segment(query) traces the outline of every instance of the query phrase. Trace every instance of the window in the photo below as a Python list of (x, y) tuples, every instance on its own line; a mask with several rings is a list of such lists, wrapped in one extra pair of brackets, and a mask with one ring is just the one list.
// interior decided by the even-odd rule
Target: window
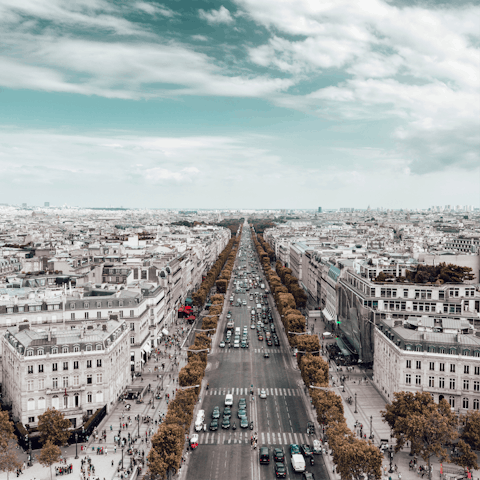
[(450, 378), (449, 385), (450, 385), (450, 389), (455, 389), (455, 385), (456, 383), (455, 378)]
[(79, 384), (79, 376), (77, 375), (76, 374), (73, 378), (73, 384), (74, 386), (78, 386)]
[(469, 374), (469, 367), (468, 365), (464, 365), (464, 374)]
[(411, 384), (411, 374), (406, 374), (406, 384)]
[(35, 400), (33, 398), (29, 398), (27, 402), (27, 410), (34, 410), (35, 408)]
[(34, 354), (33, 350), (28, 350), (27, 352), (27, 356), (33, 356)]
[(79, 396), (77, 393), (74, 397), (74, 405), (75, 407), (79, 407)]
[(451, 408), (455, 408), (455, 397), (451, 396), (449, 398), (449, 403), (451, 407)]
[(97, 367), (102, 367), (102, 361), (101, 359), (97, 359)]
[(92, 368), (92, 360), (87, 360), (86, 365), (87, 368)]
[(101, 319), (101, 313), (99, 310), (97, 313), (97, 319)]
[(54, 388), (54, 389), (58, 388), (58, 379), (59, 378), (56, 377), (52, 378), (52, 388)]
[(37, 355), (44, 355), (44, 350), (42, 349), (38, 349), (37, 351)]
[(86, 345), (86, 351), (92, 351), (92, 346), (90, 345)]
[(102, 346), (99, 344), (96, 345), (96, 350), (98, 351), (102, 349)]
[(38, 365), (38, 371), (39, 373), (43, 373), (44, 371), (44, 365), (42, 364), (40, 365)]
[(451, 373), (455, 373), (455, 364), (451, 364), (450, 367), (450, 371)]
[(52, 363), (52, 371), (57, 371), (58, 369), (58, 364), (56, 363)]
[(130, 317), (134, 317), (134, 310), (130, 310)]
[(33, 374), (34, 365), (33, 367), (33, 365), (29, 365), (28, 367), (27, 365), (27, 370), (28, 374)]
[(69, 369), (69, 362), (63, 362), (63, 369), (64, 371)]
[(75, 312), (74, 312), (72, 313), (71, 314), (71, 320), (75, 320)]
[(35, 417), (28, 417), (28, 422), (30, 423), (34, 423), (35, 421)]
[(45, 378), (44, 380), (43, 378), (38, 380), (39, 384), (38, 386), (39, 390), (43, 390), (45, 387)]
[(134, 323), (130, 323), (130, 329), (131, 331), (135, 331), (135, 325)]
[(58, 348), (54, 347), (53, 347), (51, 351), (52, 354), (58, 354)]
[(443, 377), (439, 377), (439, 388), (445, 388), (445, 378)]
[(67, 346), (63, 346), (65, 347), (62, 347), (62, 353), (68, 353), (69, 351), (68, 347)]
[(63, 377), (62, 378), (62, 383), (63, 387), (61, 388), (67, 388), (68, 386), (69, 381), (69, 377), (67, 376)]
[(93, 376), (91, 375), (87, 375), (87, 384), (92, 384), (93, 382)]
[(469, 381), (468, 379), (464, 379), (463, 382), (463, 389), (465, 390), (469, 390)]
[(97, 373), (97, 384), (98, 384), (102, 383), (103, 379), (103, 377), (102, 373)]
[(444, 370), (445, 372), (445, 365), (444, 363), (440, 363), (439, 366), (439, 370), (443, 372)]
[(411, 368), (411, 360), (406, 360), (406, 368)]
[(130, 344), (135, 344), (135, 337), (130, 337)]
[(119, 317), (122, 318), (123, 318), (123, 311), (119, 311)]
[(416, 361), (416, 369), (421, 369), (421, 361)]
[(27, 391), (33, 391), (34, 387), (34, 381), (32, 380), (28, 380), (27, 383)]
[(473, 390), (477, 392), (480, 391), (480, 382), (478, 381), (474, 381), (473, 384)]
[(79, 363), (78, 361), (74, 361), (73, 363), (73, 367), (74, 369), (78, 369), (79, 367)]
[(435, 386), (435, 377), (431, 376), (429, 376), (429, 387), (430, 387), (434, 388)]
[(480, 408), (480, 400), (478, 399), (474, 399), (473, 402), (473, 409), (475, 410), (479, 410)]
[(430, 362), (429, 365), (429, 370), (434, 371), (435, 369), (435, 362)]
[(84, 312), (84, 317), (85, 319), (89, 319), (89, 312)]
[(87, 395), (87, 403), (92, 403), (92, 395), (93, 394), (89, 393)]
[(421, 375), (416, 375), (416, 385), (421, 385)]
[(474, 369), (474, 374), (476, 375), (480, 375), (480, 366), (475, 366)]

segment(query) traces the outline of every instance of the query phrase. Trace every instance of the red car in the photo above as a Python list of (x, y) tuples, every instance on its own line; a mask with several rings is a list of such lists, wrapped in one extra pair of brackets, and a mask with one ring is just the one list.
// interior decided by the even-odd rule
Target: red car
[(258, 338), (259, 341), (263, 341), (263, 336), (261, 335), (259, 335)]

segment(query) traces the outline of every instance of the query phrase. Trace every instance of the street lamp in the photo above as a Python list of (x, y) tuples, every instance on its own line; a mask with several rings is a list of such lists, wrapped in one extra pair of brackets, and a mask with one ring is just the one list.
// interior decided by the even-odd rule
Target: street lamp
[(76, 452), (75, 459), (76, 459), (80, 458), (78, 456), (78, 433), (75, 433), (76, 448)]
[(355, 391), (355, 408), (354, 412), (355, 414), (359, 413), (357, 411), (357, 394)]
[(393, 473), (394, 471), (392, 466), (393, 460), (393, 453), (394, 455), (393, 449), (393, 445), (390, 445), (389, 450), (390, 462), (390, 466), (389, 473)]
[(372, 439), (373, 438), (373, 434), (372, 421), (372, 419), (373, 421), (372, 416), (370, 416), (370, 437), (368, 438)]
[(124, 449), (124, 444), (122, 439), (122, 452), (121, 467), (123, 471), (123, 465)]

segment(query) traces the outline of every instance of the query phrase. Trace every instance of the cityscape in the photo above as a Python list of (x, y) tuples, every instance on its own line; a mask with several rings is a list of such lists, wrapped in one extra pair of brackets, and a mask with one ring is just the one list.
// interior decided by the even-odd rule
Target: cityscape
[(480, 6), (474, 1), (406, 0), (224, 0), (75, 0), (0, 1), (0, 350), (0, 479), (50, 480), (67, 474), (83, 480), (419, 480), (480, 480)]

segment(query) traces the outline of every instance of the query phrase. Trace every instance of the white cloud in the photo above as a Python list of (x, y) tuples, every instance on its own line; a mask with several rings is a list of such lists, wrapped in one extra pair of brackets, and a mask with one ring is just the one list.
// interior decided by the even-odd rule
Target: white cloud
[(136, 9), (140, 10), (148, 14), (153, 16), (158, 15), (170, 18), (174, 17), (178, 14), (172, 10), (164, 5), (148, 3), (143, 1), (137, 1), (134, 5)]
[(229, 10), (222, 5), (218, 10), (206, 11), (202, 9), (199, 9), (199, 17), (204, 20), (211, 24), (223, 24), (230, 25), (234, 23), (235, 21), (231, 14)]

